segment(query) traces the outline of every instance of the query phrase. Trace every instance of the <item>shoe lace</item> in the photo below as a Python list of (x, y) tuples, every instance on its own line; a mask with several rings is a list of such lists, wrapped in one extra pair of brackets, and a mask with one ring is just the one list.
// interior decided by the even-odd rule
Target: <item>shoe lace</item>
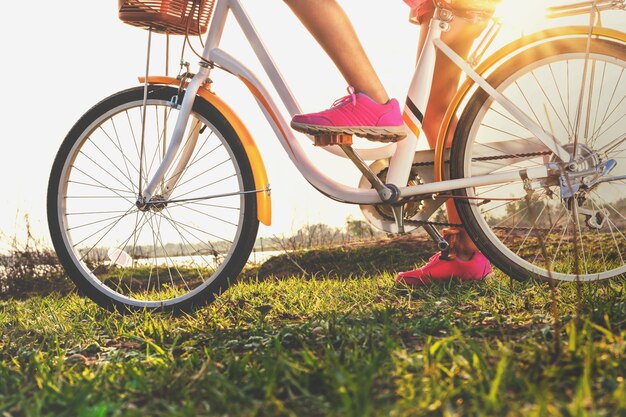
[(356, 104), (356, 98), (355, 91), (354, 87), (348, 85), (347, 89), (348, 95), (338, 99), (332, 104), (331, 108), (333, 108), (338, 107), (351, 102), (354, 107)]

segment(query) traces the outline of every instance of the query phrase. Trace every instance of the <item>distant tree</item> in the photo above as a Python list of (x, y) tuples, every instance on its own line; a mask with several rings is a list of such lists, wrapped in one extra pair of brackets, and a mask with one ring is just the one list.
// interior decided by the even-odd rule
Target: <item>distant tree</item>
[(435, 214), (434, 219), (435, 222), (444, 223), (448, 221), (447, 215), (446, 211), (443, 206), (437, 210)]
[(296, 234), (296, 238), (300, 242), (302, 247), (307, 248), (330, 245), (336, 241), (341, 236), (341, 230), (322, 223), (318, 223), (316, 224), (308, 224), (299, 229)]
[(359, 239), (370, 238), (374, 237), (375, 233), (374, 229), (365, 221), (348, 218), (346, 222), (346, 229), (349, 236), (355, 237)]

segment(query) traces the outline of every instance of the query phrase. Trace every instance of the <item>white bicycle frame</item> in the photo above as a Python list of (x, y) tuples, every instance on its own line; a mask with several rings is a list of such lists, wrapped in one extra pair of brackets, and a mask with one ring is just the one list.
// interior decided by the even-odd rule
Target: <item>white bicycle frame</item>
[[(219, 47), (229, 10), (235, 18), (262, 65), (280, 98), (291, 116), (302, 113), (301, 109), (262, 41), (239, 0), (219, 0), (214, 11), (205, 48), (201, 56), (208, 62), (202, 62), (199, 70), (187, 87), (178, 118), (164, 159), (142, 194), (143, 200), (147, 202), (155, 195), (182, 144), (194, 100), (199, 89), (208, 78), (213, 64), (240, 78), (254, 94), (261, 109), (293, 163), (302, 174), (316, 189), (333, 199), (347, 203), (360, 204), (379, 204), (384, 202), (375, 189), (349, 187), (335, 181), (319, 170), (309, 158), (269, 93), (256, 76), (243, 64)], [(387, 180), (388, 184), (407, 184), (413, 159), (420, 159), (420, 152), (416, 153), (417, 141), (420, 136), (423, 116), (426, 109), (433, 78), (436, 50), (440, 50), (468, 76), (537, 138), (537, 145), (540, 149), (552, 151), (561, 162), (570, 162), (570, 155), (551, 134), (547, 132), (522, 111), (496, 90), (467, 63), (441, 40), (441, 34), (448, 24), (437, 16), (431, 20), (429, 33), (410, 86), (403, 115), (409, 134), (403, 141), (373, 149), (354, 149), (363, 160), (375, 160), (391, 158)], [(530, 169), (492, 173), (464, 178), (402, 187), (398, 186), (401, 198), (439, 193), (459, 189), (499, 184), (521, 180), (546, 178), (549, 174), (549, 166), (539, 166)], [(168, 182), (160, 197), (168, 197), (177, 182), (175, 178)], [(520, 149), (508, 149), (515, 146), (512, 140), (501, 144), (501, 150), (514, 154)], [(336, 155), (346, 157), (339, 146), (326, 146), (326, 150)], [(182, 152), (191, 156), (195, 133), (188, 142)], [(189, 158), (182, 157), (179, 163), (183, 168)], [(431, 156), (432, 151), (424, 151)], [(173, 172), (183, 172), (178, 168)]]

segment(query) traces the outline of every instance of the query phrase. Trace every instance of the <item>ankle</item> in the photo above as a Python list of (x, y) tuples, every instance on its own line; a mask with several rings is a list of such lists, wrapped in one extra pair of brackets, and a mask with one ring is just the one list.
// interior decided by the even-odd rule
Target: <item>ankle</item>
[(371, 100), (380, 105), (385, 105), (389, 103), (391, 99), (390, 98), (386, 93), (386, 92), (363, 90), (355, 89), (355, 93), (361, 93), (367, 95)]
[(449, 244), (449, 248), (448, 253), (450, 258), (457, 259), (464, 262), (471, 260), (477, 250), (464, 229), (456, 227), (451, 227), (443, 230), (442, 233), (444, 238)]
[(386, 95), (378, 95), (380, 96), (373, 97), (369, 96), (378, 104), (381, 105), (385, 105), (389, 103), (390, 102), (390, 98)]
[(461, 252), (457, 251), (456, 258), (461, 261), (463, 262), (467, 262), (471, 260), (473, 257), (475, 253), (474, 251), (468, 252)]

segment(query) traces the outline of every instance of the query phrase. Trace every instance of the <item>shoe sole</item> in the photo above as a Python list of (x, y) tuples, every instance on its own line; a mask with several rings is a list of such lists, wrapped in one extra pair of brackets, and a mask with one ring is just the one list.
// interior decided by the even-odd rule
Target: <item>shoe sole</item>
[(416, 282), (411, 283), (403, 281), (401, 277), (397, 276), (394, 280), (395, 284), (403, 285), (415, 288), (426, 286), (433, 284), (438, 284), (445, 283), (452, 280), (458, 280), (462, 283), (475, 282), (483, 282), (489, 280), (493, 277), (493, 272), (491, 272), (479, 279), (465, 279), (461, 278), (451, 277), (449, 279), (433, 280), (427, 277), (420, 278), (408, 277), (411, 279), (415, 280)]
[(298, 132), (312, 135), (333, 134), (338, 134), (353, 135), (365, 138), (369, 140), (388, 143), (389, 142), (396, 142), (403, 139), (408, 135), (404, 126), (374, 127), (351, 126), (347, 127), (335, 126), (323, 126), (298, 123), (291, 121), (291, 127)]

